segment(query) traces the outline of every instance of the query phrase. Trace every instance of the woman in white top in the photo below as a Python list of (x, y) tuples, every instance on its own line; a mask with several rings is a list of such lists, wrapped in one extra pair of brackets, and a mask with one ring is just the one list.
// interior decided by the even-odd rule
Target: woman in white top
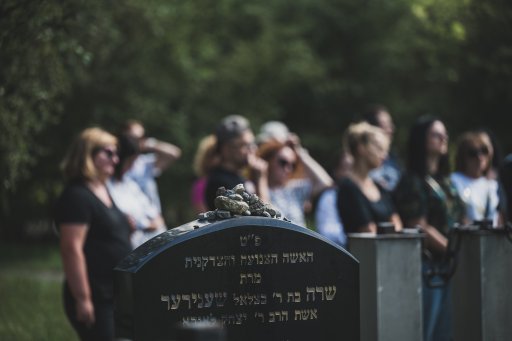
[(117, 207), (128, 216), (130, 222), (134, 230), (131, 236), (132, 247), (135, 248), (157, 235), (167, 230), (162, 216), (157, 206), (152, 203), (147, 195), (142, 190), (138, 183), (128, 176), (124, 176), (130, 169), (138, 155), (138, 143), (136, 139), (127, 135), (123, 134), (118, 136), (119, 146), (119, 162), (116, 166), (114, 176), (109, 179), (107, 186), (110, 194)]
[(466, 216), (471, 221), (488, 221), (492, 222), (492, 226), (498, 226), (502, 224), (504, 217), (500, 211), (501, 207), (498, 190), (498, 182), (494, 179), (489, 178), (485, 176), (488, 170), (491, 166), (491, 161), (493, 153), (492, 144), (487, 136), (478, 132), (468, 132), (459, 137), (456, 158), (456, 172), (451, 174), (451, 179), (466, 207)]

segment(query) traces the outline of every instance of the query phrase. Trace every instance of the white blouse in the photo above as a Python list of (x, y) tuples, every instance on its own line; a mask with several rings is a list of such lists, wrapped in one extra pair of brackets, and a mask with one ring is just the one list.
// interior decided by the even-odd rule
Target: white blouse
[(451, 181), (455, 186), (461, 198), (466, 206), (466, 216), (471, 221), (487, 219), (492, 220), (494, 226), (498, 226), (499, 210), (498, 181), (484, 177), (476, 178), (471, 178), (459, 172), (451, 173)]

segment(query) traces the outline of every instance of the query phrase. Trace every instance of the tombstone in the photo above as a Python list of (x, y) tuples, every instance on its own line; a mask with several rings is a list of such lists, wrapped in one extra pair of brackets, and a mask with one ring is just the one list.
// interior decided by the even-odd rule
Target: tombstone
[(457, 265), (452, 284), (453, 310), (454, 317), (453, 321), (454, 341), (493, 340), (510, 340), (512, 333), (512, 325), (510, 321), (512, 314), (512, 292), (509, 287), (512, 280), (512, 239), (506, 234), (511, 232), (503, 229), (481, 229), (477, 227), (470, 226), (459, 228), (456, 232), (458, 239)]
[(421, 246), (422, 235), (413, 229), (404, 229), (403, 233), (376, 234), (370, 233), (349, 233), (349, 250), (360, 262), (361, 337), (361, 341), (408, 340), (423, 340), (422, 289)]
[(212, 222), (194, 221), (168, 231), (148, 241), (125, 258), (115, 270), (115, 315), (117, 336), (138, 340), (174, 340), (173, 328), (178, 323), (194, 324), (208, 322), (221, 323), (225, 328), (227, 340), (275, 340), (279, 341), (320, 340), (359, 340), (359, 263), (347, 251), (314, 232), (280, 219), (238, 216), (230, 219)]

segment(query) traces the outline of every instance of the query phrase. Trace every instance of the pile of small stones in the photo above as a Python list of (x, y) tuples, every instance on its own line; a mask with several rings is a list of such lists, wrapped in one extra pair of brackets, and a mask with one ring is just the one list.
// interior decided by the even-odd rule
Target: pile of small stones
[(227, 219), (236, 215), (251, 216), (258, 216), (281, 219), (281, 212), (271, 205), (262, 201), (256, 194), (252, 194), (247, 192), (242, 184), (238, 184), (234, 188), (230, 190), (223, 187), (219, 187), (216, 193), (215, 204), (216, 209), (213, 211), (204, 212), (199, 214), (198, 220), (208, 220)]

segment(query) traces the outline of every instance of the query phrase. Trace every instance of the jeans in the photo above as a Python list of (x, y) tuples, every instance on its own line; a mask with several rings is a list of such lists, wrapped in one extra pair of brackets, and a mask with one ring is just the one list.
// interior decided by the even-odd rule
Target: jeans
[[(442, 279), (439, 277), (435, 277), (428, 281), (423, 276), (423, 284), (422, 288), (423, 292), (423, 313), (424, 335), (424, 341), (448, 341), (452, 340), (452, 322), (451, 283), (449, 280), (446, 285), (432, 288), (427, 283), (442, 283)], [(423, 260), (423, 271), (424, 271), (434, 265), (431, 261)]]

